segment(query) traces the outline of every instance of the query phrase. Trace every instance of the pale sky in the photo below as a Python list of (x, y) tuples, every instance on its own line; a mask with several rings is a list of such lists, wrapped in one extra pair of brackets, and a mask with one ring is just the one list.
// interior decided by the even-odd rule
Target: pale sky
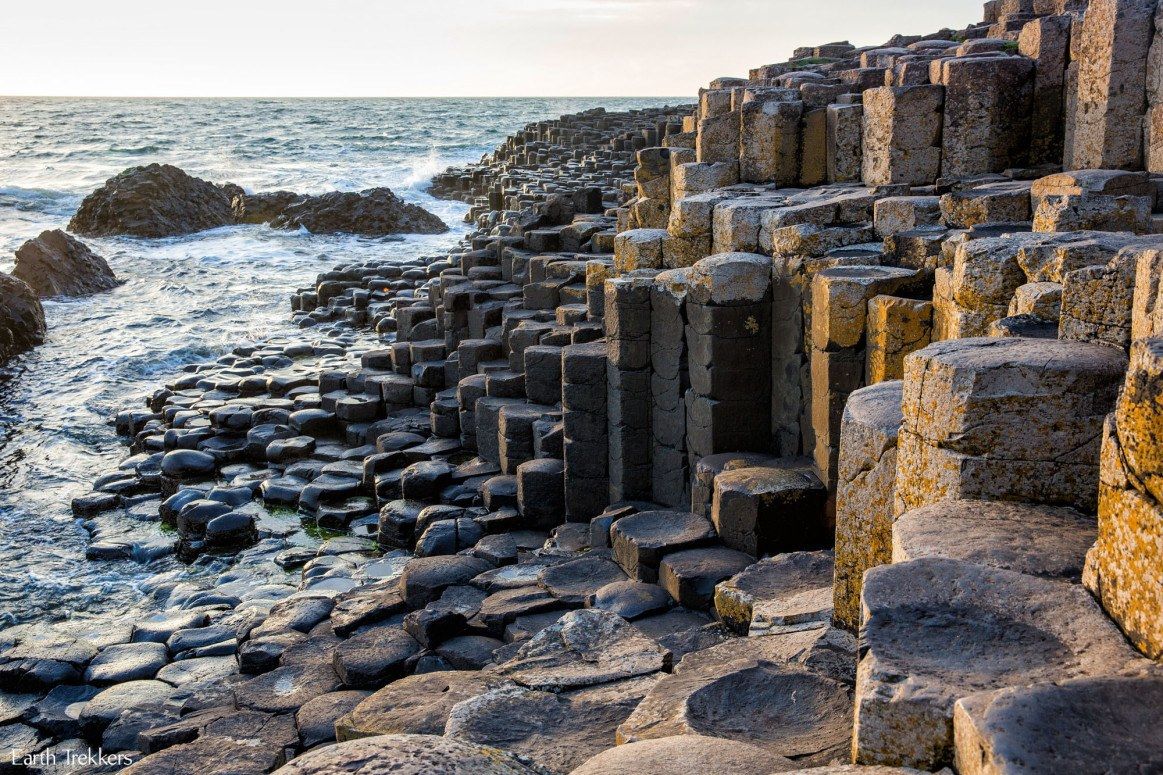
[(2, 5), (0, 95), (208, 96), (683, 96), (717, 76), (745, 76), (747, 68), (788, 59), (795, 47), (847, 39), (857, 45), (879, 44), (895, 33), (926, 34), (944, 27), (959, 28), (981, 20), (982, 0), (526, 0), (5, 0)]

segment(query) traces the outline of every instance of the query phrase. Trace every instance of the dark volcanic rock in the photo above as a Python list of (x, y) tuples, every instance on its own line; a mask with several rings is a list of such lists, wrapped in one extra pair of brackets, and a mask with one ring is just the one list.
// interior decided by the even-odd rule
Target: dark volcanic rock
[(256, 224), (262, 224), (269, 223), (281, 214), (286, 207), (304, 198), (300, 195), (289, 191), (277, 191), (252, 194), (243, 193), (235, 196), (232, 202), (232, 210), (237, 223)]
[(28, 284), (41, 298), (86, 295), (111, 289), (120, 284), (106, 261), (91, 251), (84, 243), (61, 230), (45, 230), (35, 239), (25, 242), (15, 253), (16, 261), (12, 275)]
[(434, 234), (447, 232), (448, 228), (439, 218), (416, 205), (406, 203), (387, 188), (375, 188), (359, 192), (331, 192), (318, 196), (306, 197), (287, 206), (271, 224), (273, 228), (296, 229), (303, 227), (314, 234), (350, 233), (368, 236), (378, 236), (408, 233)]
[(147, 166), (130, 168), (108, 180), (103, 186), (85, 198), (68, 227), (70, 231), (85, 236), (129, 235), (143, 237), (163, 237), (187, 234), (235, 223), (229, 190), (192, 176), (171, 165), (152, 164)]
[(0, 363), (18, 354), (43, 343), (46, 331), (46, 324), (42, 305), (32, 289), (21, 280), (0, 272)]

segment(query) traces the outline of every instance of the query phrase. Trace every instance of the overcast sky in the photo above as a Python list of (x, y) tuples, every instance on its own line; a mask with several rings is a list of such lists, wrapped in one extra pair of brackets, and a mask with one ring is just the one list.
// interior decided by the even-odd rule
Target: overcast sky
[(234, 96), (683, 96), (716, 76), (745, 75), (749, 67), (788, 59), (794, 47), (846, 39), (858, 45), (879, 44), (895, 33), (929, 33), (946, 26), (956, 28), (981, 20), (980, 0), (508, 0), (5, 0), (2, 9), (0, 95)]

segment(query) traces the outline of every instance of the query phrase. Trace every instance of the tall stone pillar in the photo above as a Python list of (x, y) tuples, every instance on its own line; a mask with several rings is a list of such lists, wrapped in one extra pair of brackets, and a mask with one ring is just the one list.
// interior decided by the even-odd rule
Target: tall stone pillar
[(568, 521), (585, 522), (600, 513), (608, 503), (609, 485), (607, 466), (608, 451), (607, 420), (607, 350), (605, 341), (565, 346), (562, 350), (563, 447), (566, 476), (566, 513)]
[(691, 466), (703, 457), (720, 452), (765, 451), (770, 448), (770, 396), (771, 382), (770, 359), (771, 270), (769, 257), (747, 253), (725, 253), (704, 258), (692, 267), (686, 307), (687, 318), (686, 335), (691, 388), (686, 392), (687, 440)]
[(904, 87), (883, 87), (864, 91), (863, 134), (863, 182), (869, 186), (896, 184), (923, 185), (932, 184), (941, 172), (941, 150), (942, 112), (944, 105), (944, 87), (930, 84)]
[(1087, 556), (1083, 581), (1135, 646), (1150, 658), (1163, 661), (1163, 476), (1163, 402), (1159, 399), (1163, 390), (1163, 338), (1137, 340), (1132, 346), (1130, 362), (1124, 387), (1114, 413), (1106, 420), (1099, 473), (1098, 540)]
[(608, 353), (607, 384), (607, 405), (609, 416), (609, 485), (611, 502), (626, 500), (649, 500), (651, 496), (651, 313), (651, 296), (655, 272), (642, 270), (606, 281), (604, 318)]
[(687, 502), (690, 484), (686, 445), (686, 421), (683, 397), (689, 386), (686, 345), (684, 336), (686, 295), (691, 269), (683, 268), (663, 272), (656, 276), (651, 291), (650, 355), (651, 359), (651, 495), (654, 502), (673, 507)]
[(1152, 37), (1157, 0), (1091, 0), (1082, 23), (1078, 45), (1072, 46), (1077, 64), (1077, 82), (1068, 117), (1068, 142), (1064, 156), (1064, 168), (1069, 169), (1138, 169), (1142, 167), (1143, 117), (1146, 111), (1146, 61)]
[(946, 88), (942, 132), (941, 170), (943, 176), (958, 177), (996, 172), (1026, 165), (1029, 147), (1031, 102), (1033, 87), (1034, 61), (1022, 56), (998, 55), (957, 57), (935, 61), (933, 69), (939, 78), (933, 80)]

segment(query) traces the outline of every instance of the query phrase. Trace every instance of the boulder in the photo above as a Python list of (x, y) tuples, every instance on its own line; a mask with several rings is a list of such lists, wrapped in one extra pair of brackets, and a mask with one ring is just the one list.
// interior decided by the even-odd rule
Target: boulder
[(285, 206), (271, 223), (272, 228), (289, 229), (304, 228), (314, 234), (348, 233), (366, 236), (380, 236), (405, 233), (438, 234), (448, 231), (448, 227), (438, 217), (416, 205), (404, 202), (388, 188), (374, 188), (358, 192), (331, 192), (321, 195), (304, 197)]
[(43, 343), (45, 338), (46, 328), (44, 310), (34, 291), (24, 282), (0, 271), (0, 363)]
[(101, 187), (85, 198), (68, 226), (69, 231), (84, 236), (94, 237), (124, 235), (152, 238), (182, 235), (233, 224), (231, 198), (227, 191), (211, 182), (194, 177), (173, 165), (154, 164), (130, 168), (111, 178)]
[(91, 294), (115, 288), (119, 282), (105, 260), (91, 251), (84, 243), (60, 229), (43, 231), (37, 238), (25, 242), (15, 253), (16, 261), (12, 275), (23, 281), (42, 298), (61, 296), (78, 296)]
[(366, 775), (494, 775), (540, 775), (539, 770), (526, 764), (510, 753), (481, 745), (428, 735), (386, 735), (373, 738), (351, 741), (316, 749), (294, 760), (280, 770), (285, 775), (335, 775), (351, 773)]
[(264, 224), (269, 223), (279, 216), (289, 205), (303, 199), (302, 196), (293, 192), (281, 191), (265, 192), (253, 194), (238, 194), (232, 198), (232, 211), (236, 222), (247, 224)]

